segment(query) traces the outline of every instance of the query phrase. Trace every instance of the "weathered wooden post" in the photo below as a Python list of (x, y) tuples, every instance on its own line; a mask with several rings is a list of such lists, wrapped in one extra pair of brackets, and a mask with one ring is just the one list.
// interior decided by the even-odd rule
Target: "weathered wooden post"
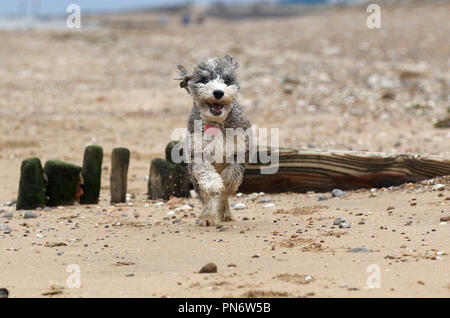
[(148, 197), (151, 199), (168, 199), (172, 196), (181, 197), (189, 197), (189, 182), (187, 165), (184, 163), (174, 163), (171, 156), (172, 150), (178, 143), (177, 141), (170, 141), (165, 150), (166, 160), (158, 158), (152, 160), (150, 168), (148, 184)]
[(80, 199), (80, 204), (96, 204), (98, 203), (101, 185), (101, 175), (102, 169), (103, 151), (102, 147), (96, 145), (92, 145), (85, 148), (82, 170), (82, 174), (84, 183), (83, 186), (83, 190), (84, 194)]
[(79, 192), (79, 186), (82, 180), (81, 173), (81, 167), (68, 163), (57, 160), (51, 160), (46, 162), (44, 169), (44, 171), (48, 179), (48, 183), (46, 189), (46, 196), (49, 198), (46, 205), (51, 206), (70, 205), (74, 204), (76, 196)]
[(167, 182), (169, 174), (169, 166), (166, 160), (159, 158), (157, 158), (152, 160), (150, 167), (148, 185), (148, 198), (153, 200), (160, 199), (165, 199), (165, 200), (169, 199), (167, 186)]
[(111, 199), (111, 203), (117, 203), (126, 202), (127, 184), (127, 180), (128, 170), (130, 158), (130, 153), (128, 149), (124, 148), (116, 148), (112, 150), (111, 165), (110, 185)]
[(19, 187), (19, 191), (17, 200), (16, 205), (16, 209), (18, 210), (35, 209), (39, 207), (44, 207), (46, 199), (45, 194), (45, 185), (44, 172), (41, 163), (40, 159), (36, 158), (31, 158), (23, 161), (21, 165), (21, 173)]
[[(180, 163), (175, 163), (172, 158), (172, 152), (173, 148), (177, 147), (181, 143), (178, 141), (172, 141), (167, 144), (165, 152), (166, 154), (166, 160), (169, 166), (169, 183), (171, 190), (171, 195), (179, 197), (188, 197), (190, 194), (190, 183), (188, 169), (187, 164), (183, 161)], [(175, 151), (177, 151), (179, 156), (183, 156), (183, 151), (179, 149)]]

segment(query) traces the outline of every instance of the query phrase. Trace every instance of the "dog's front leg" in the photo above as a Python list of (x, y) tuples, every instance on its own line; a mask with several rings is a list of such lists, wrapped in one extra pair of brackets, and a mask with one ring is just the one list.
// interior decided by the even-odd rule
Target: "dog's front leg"
[(224, 190), (221, 196), (219, 212), (222, 221), (232, 221), (232, 216), (229, 208), (228, 197), (236, 193), (238, 188), (242, 182), (245, 165), (243, 164), (233, 163), (224, 168), (220, 175), (221, 175), (223, 182), (224, 186)]
[(223, 182), (224, 186), (224, 190), (227, 194), (231, 195), (237, 192), (237, 190), (241, 184), (243, 180), (243, 176), (245, 168), (245, 164), (236, 163), (232, 163), (225, 167), (221, 173), (221, 175)]
[(205, 226), (212, 226), (218, 224), (221, 219), (219, 212), (219, 209), (221, 205), (221, 198), (224, 190), (224, 186), (222, 178), (211, 164), (206, 162), (201, 163), (194, 163), (192, 167), (192, 175), (195, 179), (202, 199), (202, 212), (197, 222), (199, 224)]

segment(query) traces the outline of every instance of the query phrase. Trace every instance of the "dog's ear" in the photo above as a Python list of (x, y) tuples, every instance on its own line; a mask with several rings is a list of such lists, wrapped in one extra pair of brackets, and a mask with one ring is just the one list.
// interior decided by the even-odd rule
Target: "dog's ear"
[(185, 88), (189, 93), (188, 87), (188, 83), (193, 77), (192, 73), (188, 72), (186, 68), (184, 66), (180, 65), (178, 65), (179, 75), (182, 77), (176, 80), (180, 80), (180, 87), (183, 88)]
[(226, 55), (225, 58), (234, 68), (235, 69), (237, 69), (239, 66), (238, 62), (236, 62), (232, 56), (228, 55)]

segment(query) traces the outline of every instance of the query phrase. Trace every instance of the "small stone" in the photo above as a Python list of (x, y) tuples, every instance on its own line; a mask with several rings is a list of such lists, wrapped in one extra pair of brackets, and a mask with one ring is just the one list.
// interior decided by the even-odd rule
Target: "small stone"
[(23, 216), (24, 219), (35, 218), (37, 218), (37, 215), (34, 213), (30, 211), (26, 211)]
[(176, 208), (175, 211), (187, 211), (192, 210), (192, 207), (188, 205), (183, 205), (183, 206)]
[(350, 225), (350, 223), (349, 223), (345, 221), (346, 222), (343, 222), (339, 224), (339, 228), (348, 228), (352, 227)]
[(9, 233), (13, 230), (12, 229), (10, 226), (6, 225), (0, 224), (0, 232), (3, 232), (5, 234), (11, 234)]
[(368, 253), (372, 252), (368, 249), (364, 247), (358, 247), (360, 248), (355, 248), (347, 250), (347, 252), (352, 253)]
[(2, 218), (12, 218), (13, 216), (13, 212), (8, 212), (3, 215), (2, 214)]
[(124, 213), (119, 216), (123, 217), (128, 217), (128, 215)]
[(247, 217), (243, 217), (244, 222), (245, 221), (249, 220), (249, 218)]
[(180, 219), (176, 219), (171, 222), (174, 224), (176, 224), (181, 222), (181, 220)]
[(262, 204), (264, 203), (268, 203), (272, 201), (273, 200), (269, 197), (266, 197), (262, 199), (257, 202)]
[(190, 190), (190, 194), (191, 198), (196, 199), (198, 196), (196, 192), (194, 191), (196, 190)]
[(348, 193), (339, 189), (333, 189), (331, 193), (333, 197), (339, 197), (343, 196), (347, 194)]
[(443, 191), (445, 189), (445, 185), (441, 184), (437, 184), (432, 187), (432, 191)]
[(213, 263), (209, 263), (205, 265), (200, 269), (199, 273), (217, 273), (217, 265)]
[(272, 203), (268, 203), (263, 206), (266, 208), (273, 207), (276, 205)]
[(328, 200), (328, 196), (327, 196), (324, 194), (317, 194), (317, 201), (323, 201)]
[(260, 258), (260, 254), (256, 254), (251, 257), (253, 258)]
[(246, 208), (246, 205), (243, 203), (237, 203), (234, 205), (234, 209), (237, 210), (242, 210)]
[(344, 218), (340, 217), (336, 219), (335, 219), (333, 223), (334, 225), (338, 225), (344, 222), (346, 222), (346, 220)]

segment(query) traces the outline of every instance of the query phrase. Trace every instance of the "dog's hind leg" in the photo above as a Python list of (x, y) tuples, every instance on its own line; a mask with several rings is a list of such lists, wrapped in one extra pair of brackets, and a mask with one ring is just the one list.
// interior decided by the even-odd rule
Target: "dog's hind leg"
[(232, 219), (228, 199), (229, 195), (225, 193), (224, 193), (220, 195), (219, 200), (219, 204), (218, 211), (221, 221), (231, 221)]

